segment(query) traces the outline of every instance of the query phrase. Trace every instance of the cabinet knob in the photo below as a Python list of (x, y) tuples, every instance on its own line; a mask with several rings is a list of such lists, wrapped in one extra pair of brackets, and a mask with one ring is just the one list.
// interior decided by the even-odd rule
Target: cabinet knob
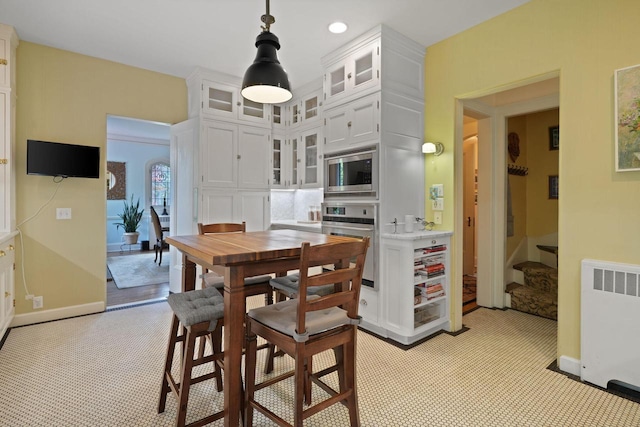
[(237, 156), (238, 161), (240, 158), (241, 160), (241, 156), (239, 153)]
[(432, 240), (432, 242), (431, 243), (435, 245), (437, 242), (437, 240)]
[(366, 306), (368, 305), (367, 301), (365, 299), (361, 299), (360, 302), (361, 305)]
[(352, 121), (349, 121), (347, 124), (348, 127), (351, 127), (352, 125)]
[(351, 79), (352, 75), (352, 73), (348, 73), (347, 76), (348, 79)]
[(6, 252), (1, 250), (0, 251), (0, 257), (6, 256)]
[(4, 58), (0, 58), (0, 65), (8, 65), (8, 61), (5, 59)]
[(238, 101), (237, 104), (237, 106), (241, 106), (242, 105), (240, 101)]
[(14, 250), (14, 246), (13, 245), (9, 245), (8, 250), (10, 251)]
[(5, 298), (7, 298), (11, 296), (11, 293), (6, 291), (5, 292)]
[(8, 159), (4, 158), (0, 159), (0, 164), (8, 164)]

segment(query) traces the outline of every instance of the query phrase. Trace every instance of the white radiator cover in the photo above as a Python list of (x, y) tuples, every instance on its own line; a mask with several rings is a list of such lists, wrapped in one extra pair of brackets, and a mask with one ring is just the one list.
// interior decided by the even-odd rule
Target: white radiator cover
[(581, 379), (604, 388), (610, 380), (616, 380), (640, 387), (640, 266), (618, 263), (584, 259), (582, 263), (581, 282)]

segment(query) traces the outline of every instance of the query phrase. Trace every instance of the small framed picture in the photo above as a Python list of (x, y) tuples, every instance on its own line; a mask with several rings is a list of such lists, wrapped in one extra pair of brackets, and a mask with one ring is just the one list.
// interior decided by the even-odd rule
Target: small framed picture
[(551, 126), (553, 127), (549, 127), (549, 150), (558, 150), (559, 148), (559, 126)]
[(549, 187), (548, 194), (548, 198), (551, 199), (558, 199), (558, 186), (559, 176), (557, 175), (550, 175), (548, 178)]

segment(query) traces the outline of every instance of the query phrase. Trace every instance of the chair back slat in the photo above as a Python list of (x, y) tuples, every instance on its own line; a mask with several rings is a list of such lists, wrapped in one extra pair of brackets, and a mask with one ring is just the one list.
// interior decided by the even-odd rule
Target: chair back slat
[(157, 240), (162, 242), (163, 238), (163, 234), (162, 227), (160, 223), (159, 217), (152, 205), (150, 208), (152, 222)]
[(206, 224), (198, 223), (198, 233), (202, 235), (205, 234), (228, 233), (235, 232), (246, 232), (246, 224), (244, 221), (241, 223), (218, 223)]
[[(303, 296), (307, 295), (307, 287), (312, 286), (319, 286), (333, 284), (342, 284), (336, 287), (336, 292), (318, 299), (308, 301), (303, 297), (297, 298), (297, 317), (296, 330), (300, 333), (306, 332), (305, 321), (307, 312), (334, 307), (341, 307), (347, 311), (347, 315), (353, 319), (358, 317), (358, 302), (366, 254), (370, 239), (366, 237), (361, 240), (313, 246), (307, 242), (303, 242), (300, 259), (299, 295)], [(334, 271), (324, 271), (312, 276), (308, 276), (309, 268), (318, 265), (327, 266), (334, 265)], [(349, 261), (355, 258), (355, 264)]]

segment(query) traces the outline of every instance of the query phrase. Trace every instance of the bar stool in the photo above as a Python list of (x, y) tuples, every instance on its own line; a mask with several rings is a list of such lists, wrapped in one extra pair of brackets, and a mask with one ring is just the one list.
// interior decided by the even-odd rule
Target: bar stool
[[(173, 311), (173, 315), (158, 409), (158, 413), (164, 412), (168, 393), (173, 392), (178, 402), (178, 412), (175, 426), (185, 427), (190, 385), (209, 379), (215, 378), (217, 391), (222, 391), (223, 387), (221, 367), (223, 366), (222, 333), (224, 314), (224, 299), (214, 287), (168, 295), (167, 300)], [(194, 361), (194, 355), (196, 344), (196, 338), (210, 336), (212, 341), (213, 353), (206, 356), (198, 356)], [(180, 377), (177, 383), (171, 372), (176, 345), (178, 342), (182, 343)], [(224, 417), (223, 410), (191, 423), (186, 426), (200, 426), (214, 421)], [(212, 362), (213, 366), (212, 372), (193, 378), (191, 376), (193, 367)]]

